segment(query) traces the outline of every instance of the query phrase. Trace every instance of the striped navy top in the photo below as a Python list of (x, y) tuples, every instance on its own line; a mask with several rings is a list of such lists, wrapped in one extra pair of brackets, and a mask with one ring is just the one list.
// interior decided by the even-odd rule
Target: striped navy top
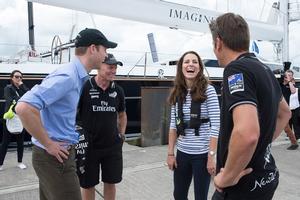
[[(220, 125), (220, 112), (218, 98), (215, 90), (213, 86), (209, 85), (206, 90), (207, 100), (201, 104), (201, 118), (209, 118), (210, 122), (206, 123), (202, 123), (199, 129), (199, 136), (195, 135), (195, 129), (185, 129), (185, 136), (180, 135), (177, 140), (177, 150), (189, 154), (203, 154), (209, 152), (209, 147), (210, 137), (214, 137), (217, 138), (219, 133)], [(183, 104), (183, 119), (185, 122), (190, 120), (191, 96), (189, 89), (186, 98), (186, 100)], [(175, 107), (177, 109), (177, 102), (175, 106), (174, 104), (171, 109), (171, 116), (170, 129), (176, 129), (175, 118)]]

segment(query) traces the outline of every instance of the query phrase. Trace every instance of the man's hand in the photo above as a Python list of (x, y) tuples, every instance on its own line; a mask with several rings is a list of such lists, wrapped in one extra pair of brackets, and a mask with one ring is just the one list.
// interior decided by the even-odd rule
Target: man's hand
[(123, 143), (125, 142), (126, 138), (125, 134), (119, 133), (119, 137), (120, 137)]
[(252, 168), (248, 168), (243, 170), (237, 177), (233, 178), (230, 179), (226, 178), (226, 174), (224, 172), (224, 168), (221, 168), (220, 172), (214, 177), (214, 184), (216, 188), (219, 192), (222, 192), (223, 188), (225, 188), (231, 186), (236, 185), (242, 177), (246, 175), (251, 173), (253, 170)]
[(68, 151), (65, 147), (67, 144), (63, 142), (58, 142), (52, 141), (49, 145), (48, 144), (46, 148), (45, 146), (47, 152), (51, 155), (57, 158), (59, 162), (63, 163), (63, 159), (68, 159), (69, 152)]

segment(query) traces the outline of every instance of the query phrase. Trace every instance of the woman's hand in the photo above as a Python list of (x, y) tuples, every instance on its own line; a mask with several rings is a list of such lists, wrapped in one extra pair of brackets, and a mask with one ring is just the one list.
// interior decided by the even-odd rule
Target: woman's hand
[(167, 162), (169, 169), (173, 171), (176, 167), (177, 169), (177, 164), (175, 155), (174, 154), (172, 155), (168, 155), (167, 158)]
[(23, 83), (21, 79), (18, 83), (17, 81), (16, 83), (19, 88)]
[(207, 166), (208, 173), (212, 176), (214, 176), (216, 172), (216, 167), (215, 156), (208, 155)]

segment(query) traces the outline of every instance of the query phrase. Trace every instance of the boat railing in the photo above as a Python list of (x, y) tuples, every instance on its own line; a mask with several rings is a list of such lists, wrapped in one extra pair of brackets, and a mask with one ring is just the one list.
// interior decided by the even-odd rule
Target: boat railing
[[(133, 66), (129, 71), (127, 74), (127, 77), (130, 77), (130, 73), (132, 72), (135, 67), (142, 67), (140, 66), (144, 67), (144, 77), (146, 76), (146, 72), (147, 60), (147, 52), (145, 52), (144, 55), (139, 58), (139, 59)], [(139, 63), (144, 59), (144, 65), (140, 65)]]

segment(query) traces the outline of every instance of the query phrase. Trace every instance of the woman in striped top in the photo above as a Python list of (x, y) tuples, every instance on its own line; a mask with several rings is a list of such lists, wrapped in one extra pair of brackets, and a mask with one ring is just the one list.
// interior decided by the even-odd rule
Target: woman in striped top
[[(167, 161), (169, 169), (174, 171), (174, 198), (180, 200), (187, 200), (189, 187), (192, 179), (194, 180), (194, 190), (195, 200), (207, 200), (207, 196), (210, 182), (210, 176), (215, 174), (215, 155), (220, 124), (220, 112), (218, 99), (214, 87), (209, 84), (207, 79), (203, 73), (203, 64), (199, 55), (193, 51), (188, 51), (182, 55), (177, 64), (177, 72), (174, 85), (169, 98), (169, 101), (172, 106), (171, 111), (171, 118), (169, 134), (169, 140)], [(182, 117), (185, 124), (190, 124), (191, 112), (191, 108), (192, 102), (201, 102), (200, 110), (201, 108), (200, 117), (201, 125), (195, 129), (191, 128), (187, 125), (181, 133), (178, 129), (180, 120), (178, 117), (180, 107), (182, 108)], [(175, 144), (177, 151), (174, 155)], [(182, 102), (180, 106), (177, 102)]]

